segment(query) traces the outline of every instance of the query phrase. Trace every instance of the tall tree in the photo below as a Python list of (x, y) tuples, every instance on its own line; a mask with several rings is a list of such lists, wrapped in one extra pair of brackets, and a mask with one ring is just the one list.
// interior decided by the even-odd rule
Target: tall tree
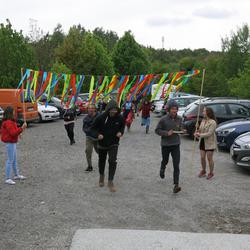
[(27, 68), (33, 68), (35, 64), (34, 53), (32, 49), (23, 35), (21, 31), (19, 32), (13, 30), (12, 25), (8, 19), (6, 25), (2, 23), (0, 25), (0, 83), (0, 87), (9, 87), (16, 88), (21, 77), (20, 71), (22, 67)]
[(150, 66), (148, 58), (142, 47), (136, 42), (133, 36), (130, 31), (126, 32), (125, 32), (124, 36), (119, 40), (114, 48), (112, 56), (114, 63), (116, 72), (120, 74), (146, 74), (150, 68)]

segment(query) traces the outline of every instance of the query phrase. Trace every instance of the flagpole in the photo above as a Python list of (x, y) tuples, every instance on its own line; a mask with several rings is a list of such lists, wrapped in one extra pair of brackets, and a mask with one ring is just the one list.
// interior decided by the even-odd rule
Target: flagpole
[[(196, 122), (195, 127), (195, 132), (197, 132), (199, 125), (200, 110), (201, 108), (201, 102), (203, 91), (205, 76), (205, 69), (203, 69), (202, 81), (201, 86), (199, 99), (198, 110)], [(193, 167), (194, 163), (194, 158), (196, 143), (196, 137), (194, 137), (193, 143), (193, 147), (191, 161), (191, 167)]]
[[(21, 93), (23, 100), (22, 104), (23, 112), (23, 120), (25, 124), (26, 122), (26, 117), (25, 102), (25, 92), (24, 94), (25, 90), (24, 92), (23, 82), (22, 84), (22, 95)], [(24, 69), (22, 67), (21, 70), (21, 80), (23, 78), (24, 72), (23, 73)]]

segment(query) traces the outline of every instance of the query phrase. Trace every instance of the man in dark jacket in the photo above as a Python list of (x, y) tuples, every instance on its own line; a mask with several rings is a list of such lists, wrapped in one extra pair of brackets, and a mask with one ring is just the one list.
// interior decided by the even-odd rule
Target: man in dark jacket
[(105, 112), (96, 118), (93, 127), (98, 133), (98, 144), (99, 166), (99, 174), (100, 172), (99, 186), (102, 187), (104, 186), (104, 174), (107, 155), (109, 156), (109, 167), (108, 186), (111, 192), (116, 192), (113, 182), (117, 164), (117, 157), (118, 151), (119, 141), (122, 136), (124, 132), (124, 126), (125, 128), (124, 120), (120, 113), (120, 109), (115, 101), (111, 100), (108, 104)]
[(160, 171), (160, 177), (163, 179), (165, 176), (165, 169), (169, 159), (170, 152), (172, 157), (174, 170), (173, 176), (174, 182), (174, 187), (173, 192), (176, 193), (182, 190), (179, 184), (179, 176), (180, 172), (179, 168), (180, 158), (180, 138), (178, 133), (181, 131), (181, 117), (177, 116), (178, 108), (178, 104), (174, 101), (170, 100), (168, 104), (168, 111), (167, 115), (163, 116), (159, 122), (155, 130), (156, 134), (161, 135), (161, 141), (162, 159)]
[(88, 112), (87, 116), (84, 117), (83, 122), (83, 130), (86, 135), (86, 147), (85, 152), (88, 165), (87, 169), (85, 171), (89, 172), (93, 171), (92, 160), (93, 147), (95, 150), (97, 154), (98, 152), (97, 145), (98, 137), (98, 133), (92, 128), (94, 121), (99, 114), (97, 112), (96, 108), (94, 104), (89, 104), (88, 107)]

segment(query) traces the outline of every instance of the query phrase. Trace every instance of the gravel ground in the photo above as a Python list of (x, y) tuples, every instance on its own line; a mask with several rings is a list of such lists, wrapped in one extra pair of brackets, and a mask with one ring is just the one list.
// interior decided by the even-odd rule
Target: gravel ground
[(77, 120), (75, 132), (77, 144), (70, 147), (63, 126), (63, 121), (35, 124), (28, 128), (18, 146), (18, 162), (22, 173), (29, 178), (25, 181), (13, 186), (4, 185), (4, 173), (5, 151), (4, 144), (0, 143), (0, 162), (1, 170), (0, 177), (1, 181), (0, 186), (0, 249), (33, 249), (69, 249), (74, 232), (78, 229), (96, 228), (145, 229), (193, 232), (234, 233), (250, 234), (250, 172), (246, 171), (235, 166), (231, 161), (228, 153), (215, 153), (215, 176), (213, 180), (200, 179), (196, 177), (199, 167), (198, 147), (196, 147), (194, 163), (191, 163), (193, 142), (189, 139), (183, 136), (181, 150), (181, 184), (183, 191), (174, 195), (172, 191), (172, 163), (170, 162), (166, 172), (166, 179), (162, 180), (158, 177), (160, 162), (160, 137), (156, 136), (153, 130), (159, 118), (153, 117), (150, 134), (146, 135), (140, 125), (140, 120), (136, 118), (130, 133), (126, 133), (119, 148), (118, 165), (115, 181), (118, 191), (112, 195), (106, 187), (101, 189), (98, 185), (97, 156), (93, 158), (95, 171), (91, 173), (85, 173), (86, 163), (84, 152), (85, 139), (81, 130), (82, 116)]

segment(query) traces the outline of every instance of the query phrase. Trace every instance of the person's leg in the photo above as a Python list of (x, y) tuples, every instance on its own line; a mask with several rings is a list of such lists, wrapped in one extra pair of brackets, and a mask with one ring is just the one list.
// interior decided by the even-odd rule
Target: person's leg
[(86, 138), (86, 147), (85, 152), (88, 166), (86, 170), (87, 171), (91, 171), (93, 170), (92, 165), (92, 156), (93, 148), (94, 144), (93, 146), (93, 141), (87, 137)]
[(64, 126), (67, 133), (68, 138), (70, 139), (69, 125), (70, 124), (65, 124)]
[(74, 136), (74, 123), (70, 123), (69, 126), (69, 136), (71, 143), (71, 144), (75, 143)]
[(110, 148), (108, 152), (109, 156), (109, 173), (108, 182), (108, 186), (111, 192), (115, 192), (116, 191), (114, 187), (113, 181), (116, 170), (117, 164), (117, 158), (118, 150), (118, 146), (114, 146)]
[(179, 186), (179, 179), (180, 171), (179, 167), (180, 161), (180, 147), (178, 144), (177, 146), (173, 146), (171, 150), (171, 154), (173, 162), (173, 166), (174, 170), (173, 175), (174, 184), (175, 186)]
[(200, 150), (200, 154), (201, 164), (202, 169), (199, 174), (198, 176), (201, 177), (205, 177), (206, 175), (206, 151), (204, 150)]
[(213, 177), (214, 173), (214, 168), (213, 153), (215, 152), (211, 151), (208, 151), (206, 152), (209, 165), (209, 169), (210, 171), (208, 175), (208, 179), (211, 179)]
[(16, 144), (13, 144), (13, 166), (12, 164), (13, 171), (15, 176), (17, 177), (19, 176), (19, 172), (17, 164), (17, 157), (16, 148)]
[(165, 146), (162, 146), (161, 148), (162, 158), (160, 172), (160, 176), (162, 179), (165, 178), (165, 173), (166, 165), (168, 164), (170, 151), (169, 152), (169, 147)]
[(98, 163), (100, 178), (99, 182), (99, 186), (102, 187), (104, 186), (104, 175), (106, 160), (108, 151), (103, 149), (99, 149), (99, 159)]
[(150, 132), (149, 131), (150, 123), (150, 118), (149, 116), (146, 120), (146, 133)]
[(11, 172), (14, 160), (14, 155), (13, 144), (11, 143), (7, 143), (5, 144), (6, 146), (7, 159), (6, 162), (6, 180), (11, 179)]

